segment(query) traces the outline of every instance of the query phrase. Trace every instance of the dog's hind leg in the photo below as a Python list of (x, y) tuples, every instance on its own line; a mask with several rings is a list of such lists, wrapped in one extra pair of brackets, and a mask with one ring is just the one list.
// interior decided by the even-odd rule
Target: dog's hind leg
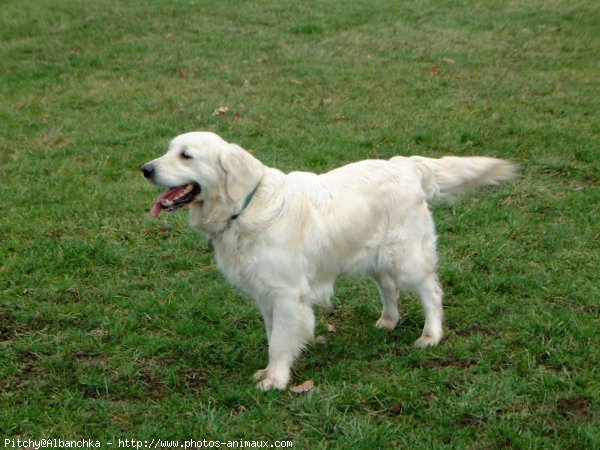
[(432, 273), (422, 282), (418, 286), (415, 291), (420, 298), (425, 311), (425, 325), (421, 337), (415, 341), (414, 345), (421, 348), (438, 344), (441, 340), (443, 336), (443, 330), (442, 325), (443, 319), (442, 296), (442, 291), (436, 274)]
[(425, 324), (421, 337), (415, 341), (414, 345), (421, 348), (438, 344), (442, 340), (443, 334), (442, 321), (443, 323), (442, 291), (437, 276), (436, 269), (438, 260), (436, 249), (436, 237), (432, 217), (424, 201), (420, 207), (413, 210), (414, 216), (404, 228), (410, 231), (389, 254), (396, 270), (395, 278), (398, 285), (411, 291), (419, 297), (425, 312)]
[(394, 279), (386, 274), (377, 274), (373, 276), (379, 288), (380, 295), (383, 303), (383, 310), (380, 318), (376, 323), (376, 327), (382, 329), (394, 329), (400, 317), (398, 305), (399, 290)]
[(311, 306), (297, 298), (278, 299), (273, 307), (273, 318), (272, 329), (269, 341), (269, 363), (265, 373), (259, 370), (260, 375), (265, 377), (256, 385), (260, 390), (285, 389), (290, 379), (291, 367), (306, 343), (313, 338), (315, 319)]

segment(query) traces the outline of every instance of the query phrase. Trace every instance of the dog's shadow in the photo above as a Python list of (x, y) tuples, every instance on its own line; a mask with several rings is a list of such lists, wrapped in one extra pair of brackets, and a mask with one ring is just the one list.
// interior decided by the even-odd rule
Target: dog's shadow
[(372, 302), (359, 305), (341, 305), (330, 311), (318, 315), (315, 333), (315, 339), (307, 347), (304, 353), (296, 365), (295, 372), (299, 374), (311, 372), (316, 374), (321, 371), (334, 370), (336, 365), (345, 366), (350, 361), (367, 362), (380, 359), (391, 355), (401, 356), (413, 349), (412, 344), (420, 335), (422, 317), (418, 315), (418, 310), (412, 311), (401, 319), (394, 330), (377, 329), (375, 325), (379, 312)]
[[(393, 331), (375, 328), (381, 307), (376, 289), (359, 282), (341, 287), (342, 294), (352, 294), (348, 301), (334, 300), (334, 306), (329, 309), (315, 308), (316, 325), (315, 330), (315, 339), (308, 344), (293, 368), (291, 385), (313, 378), (317, 380), (338, 380), (350, 383), (356, 380), (356, 369), (372, 370), (374, 365), (385, 371), (389, 362), (405, 358), (413, 352), (420, 352), (411, 345), (420, 335), (424, 318), (417, 297), (402, 295), (403, 316)], [(266, 367), (268, 359), (268, 348), (264, 325), (258, 311), (249, 304), (234, 314), (220, 319), (218, 325), (222, 331), (218, 332), (219, 338), (203, 351), (202, 360), (194, 363), (213, 367), (220, 377), (231, 377), (231, 383), (243, 385), (251, 382), (254, 371)], [(347, 373), (350, 367), (354, 375)]]

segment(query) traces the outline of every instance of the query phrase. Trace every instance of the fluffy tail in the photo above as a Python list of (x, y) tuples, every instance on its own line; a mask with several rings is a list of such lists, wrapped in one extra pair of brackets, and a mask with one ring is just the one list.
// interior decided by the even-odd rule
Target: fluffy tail
[(458, 196), (464, 194), (482, 186), (496, 185), (515, 176), (517, 169), (513, 164), (504, 160), (486, 157), (456, 157), (450, 156), (434, 159), (418, 156), (413, 156), (409, 158), (415, 164), (422, 174), (422, 184), (428, 200), (452, 201)]

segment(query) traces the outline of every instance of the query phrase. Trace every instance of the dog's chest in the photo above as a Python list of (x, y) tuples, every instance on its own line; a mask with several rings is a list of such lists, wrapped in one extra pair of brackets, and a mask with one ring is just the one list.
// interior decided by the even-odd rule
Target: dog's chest
[(253, 291), (252, 286), (257, 266), (257, 258), (254, 252), (252, 243), (245, 239), (236, 232), (225, 232), (224, 235), (214, 240), (213, 242), (217, 264), (219, 268), (223, 273), (233, 284), (246, 291)]

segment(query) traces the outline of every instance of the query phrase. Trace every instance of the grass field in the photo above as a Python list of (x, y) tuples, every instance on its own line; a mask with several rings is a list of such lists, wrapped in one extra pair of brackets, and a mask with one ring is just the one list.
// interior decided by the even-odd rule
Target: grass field
[[(123, 439), (291, 440), (297, 449), (332, 448), (600, 448), (599, 136), (600, 4), (591, 0), (405, 1), (147, 1), (3, 0), (0, 15), (0, 438)], [(327, 343), (312, 345), (296, 365), (293, 383), (314, 379), (316, 388), (304, 395), (256, 391), (250, 375), (266, 363), (266, 339), (259, 315), (251, 303), (220, 276), (204, 238), (189, 228), (185, 211), (151, 220), (147, 213), (160, 190), (145, 183), (138, 166), (162, 153), (171, 137), (191, 130), (212, 130), (252, 151), (268, 165), (285, 170), (325, 171), (351, 161), (397, 155), (487, 155), (511, 159), (522, 167), (519, 180), (435, 209), (446, 307), (446, 338), (439, 347), (420, 351), (410, 346), (422, 328), (423, 314), (416, 298), (404, 298), (404, 318), (393, 333), (373, 328), (381, 307), (375, 287), (366, 281), (339, 280), (333, 310), (318, 312), (317, 332)]]

